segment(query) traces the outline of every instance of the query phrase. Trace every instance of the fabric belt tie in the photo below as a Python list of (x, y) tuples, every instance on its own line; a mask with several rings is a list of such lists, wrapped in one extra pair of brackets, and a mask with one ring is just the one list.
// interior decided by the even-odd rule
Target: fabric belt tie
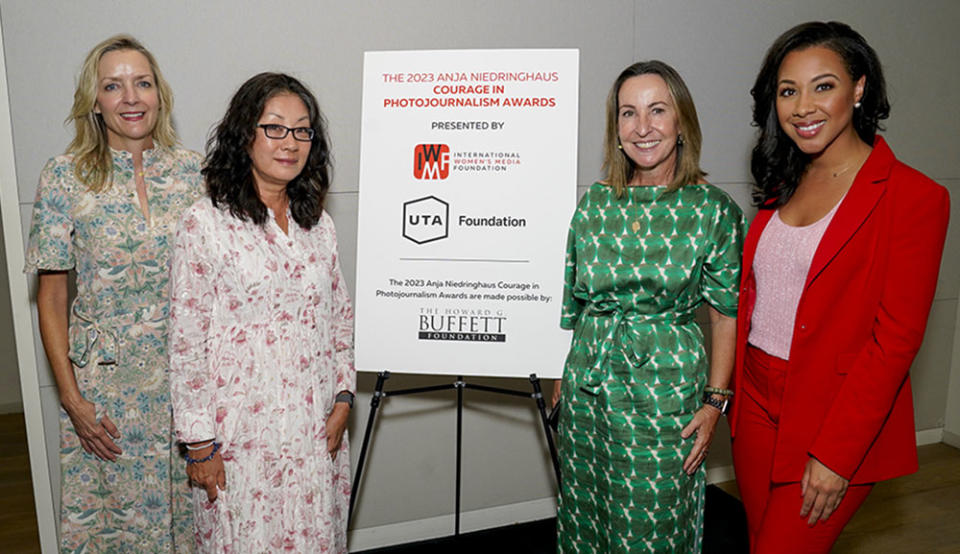
[(127, 314), (108, 316), (95, 316), (86, 312), (81, 306), (78, 298), (72, 305), (72, 312), (77, 321), (83, 322), (86, 327), (83, 338), (82, 352), (71, 352), (71, 360), (77, 367), (82, 368), (88, 366), (92, 354), (95, 348), (99, 348), (101, 355), (97, 365), (114, 365), (118, 363), (119, 353), (119, 343), (117, 329), (122, 324), (138, 324), (166, 317), (165, 304), (150, 304), (141, 306)]
[(85, 346), (83, 351), (79, 356), (72, 360), (75, 366), (82, 368), (89, 364), (91, 353), (98, 342), (105, 336), (111, 341), (112, 345), (105, 350), (103, 358), (98, 363), (98, 365), (112, 365), (116, 364), (117, 337), (115, 332), (110, 328), (99, 325), (95, 319), (86, 315), (77, 305), (75, 301), (72, 311), (75, 317), (89, 326), (86, 330), (85, 337)]
[(589, 369), (580, 387), (583, 391), (594, 396), (598, 395), (607, 373), (609, 357), (614, 348), (619, 347), (622, 353), (632, 362), (635, 367), (639, 367), (643, 362), (639, 360), (640, 356), (622, 338), (618, 341), (617, 336), (622, 330), (626, 332), (631, 325), (655, 325), (659, 324), (672, 325), (685, 325), (695, 320), (692, 309), (679, 313), (672, 312), (647, 314), (631, 310), (624, 310), (620, 303), (614, 300), (606, 300), (598, 302), (591, 302), (586, 306), (582, 315), (598, 318), (611, 318), (609, 330), (601, 342), (595, 361)]

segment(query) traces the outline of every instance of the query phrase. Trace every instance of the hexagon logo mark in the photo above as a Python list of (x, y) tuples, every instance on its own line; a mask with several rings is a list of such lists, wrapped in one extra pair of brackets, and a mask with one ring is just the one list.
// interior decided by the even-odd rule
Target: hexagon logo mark
[(449, 223), (449, 204), (433, 195), (408, 201), (403, 204), (403, 236), (416, 244), (423, 244), (443, 239), (448, 237)]

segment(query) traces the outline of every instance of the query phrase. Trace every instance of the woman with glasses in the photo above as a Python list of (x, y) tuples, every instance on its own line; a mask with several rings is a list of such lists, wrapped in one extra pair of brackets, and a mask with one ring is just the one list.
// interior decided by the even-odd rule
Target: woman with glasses
[(322, 208), (329, 185), (330, 153), (323, 119), (312, 93), (297, 80), (284, 74), (261, 73), (240, 86), (209, 142), (203, 172), (210, 196), (191, 207), (181, 220), (175, 241), (171, 277), (171, 388), (176, 433), (187, 449), (187, 473), (197, 488), (194, 493), (198, 544), (202, 552), (346, 552), (346, 523), (350, 488), (348, 447), (345, 430), (355, 387), (352, 340), (352, 309), (340, 266), (333, 220)]
[[(183, 552), (192, 550), (192, 527), (187, 480), (178, 451), (174, 446), (169, 398), (167, 340), (169, 246), (181, 213), (202, 195), (199, 154), (179, 148), (170, 117), (174, 98), (151, 53), (131, 36), (116, 35), (93, 47), (82, 65), (70, 117), (76, 133), (65, 154), (51, 159), (42, 171), (35, 201), (25, 270), (39, 272), (37, 301), (41, 338), (60, 393), (61, 499), (60, 544), (63, 552)], [(68, 274), (76, 271), (76, 297), (68, 311)]]

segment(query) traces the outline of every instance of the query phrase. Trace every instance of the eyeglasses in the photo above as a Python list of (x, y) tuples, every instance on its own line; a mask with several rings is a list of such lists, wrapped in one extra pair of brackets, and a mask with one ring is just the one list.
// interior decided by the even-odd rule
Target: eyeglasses
[(311, 142), (315, 134), (314, 129), (307, 127), (290, 128), (283, 125), (275, 124), (258, 124), (257, 127), (263, 129), (265, 136), (271, 139), (284, 139), (291, 131), (295, 140), (303, 142)]

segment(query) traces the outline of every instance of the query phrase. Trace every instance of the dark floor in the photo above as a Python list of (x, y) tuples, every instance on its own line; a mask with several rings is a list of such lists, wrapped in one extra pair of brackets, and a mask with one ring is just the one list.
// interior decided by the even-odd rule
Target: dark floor
[(24, 420), (22, 414), (0, 414), (0, 552), (6, 553), (29, 554), (40, 554), (38, 527), (36, 518)]
[[(477, 553), (490, 554), (554, 554), (556, 550), (556, 519), (550, 519), (513, 525), (449, 537), (365, 551), (357, 554), (463, 554)], [(742, 505), (738, 500), (715, 486), (707, 486), (704, 528), (704, 554), (735, 554), (747, 551), (746, 525)]]

